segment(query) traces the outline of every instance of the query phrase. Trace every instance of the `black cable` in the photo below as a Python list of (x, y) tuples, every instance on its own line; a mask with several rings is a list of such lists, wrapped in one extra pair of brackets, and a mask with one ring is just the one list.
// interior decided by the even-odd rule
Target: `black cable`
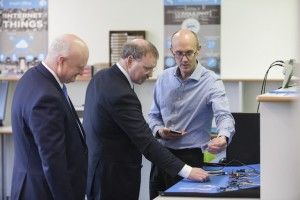
[(259, 174), (260, 172), (254, 168), (238, 160), (234, 159), (225, 164), (219, 163), (208, 163), (210, 167), (211, 166), (220, 167), (220, 168), (213, 170), (209, 170), (213, 172), (214, 171), (218, 171), (223, 170), (226, 166), (230, 165), (230, 164), (235, 162), (241, 164), (239, 165), (244, 166), (252, 169), (255, 173)]
[(262, 87), (261, 94), (265, 93), (266, 84), (268, 73), (272, 67), (277, 66), (281, 66), (282, 68), (282, 65), (283, 61), (277, 60), (279, 61), (274, 61), (269, 67), (265, 74), (265, 75)]
[[(274, 61), (273, 64), (272, 62), (265, 74), (262, 85), (260, 94), (264, 94), (266, 90), (266, 86), (267, 78), (269, 72), (271, 68), (275, 66), (279, 66), (281, 67), (284, 65), (282, 65), (284, 62), (280, 60), (276, 60), (278, 61)], [(258, 102), (257, 111), (258, 114), (259, 112), (260, 102)]]

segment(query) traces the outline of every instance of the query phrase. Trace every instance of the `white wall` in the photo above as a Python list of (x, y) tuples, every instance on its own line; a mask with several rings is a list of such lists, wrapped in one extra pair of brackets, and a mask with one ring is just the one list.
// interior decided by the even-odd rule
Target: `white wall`
[[(78, 35), (86, 41), (90, 50), (90, 55), (89, 64), (100, 63), (98, 62), (108, 63), (109, 59), (109, 30), (146, 30), (146, 37), (158, 48), (159, 52), (163, 52), (163, 0), (90, 0), (86, 1), (80, 0), (65, 0), (53, 1), (49, 0), (49, 39), (50, 41), (58, 35), (65, 33), (73, 33)], [(157, 65), (159, 69), (154, 72), (154, 76), (163, 70), (163, 60), (161, 55)]]
[[(299, 0), (265, 0), (261, 1), (245, 0), (224, 0), (222, 5), (221, 28), (221, 74), (223, 78), (262, 79), (266, 70), (271, 63), (276, 60), (286, 60), (294, 57), (299, 63), (300, 55), (299, 47), (300, 43), (300, 36)], [(274, 69), (270, 71), (269, 77), (274, 78), (282, 78), (281, 70)]]
[[(227, 79), (262, 79), (266, 70), (271, 63), (276, 60), (294, 58), (300, 60), (300, 24), (299, 9), (300, 5), (299, 0), (263, 0), (259, 1), (247, 0), (223, 0), (221, 8), (221, 77)], [(108, 39), (109, 30), (146, 30), (147, 38), (157, 46), (158, 50), (162, 53), (164, 48), (163, 43), (164, 31), (163, 0), (126, 0), (122, 1), (118, 0), (91, 0), (87, 1), (73, 0), (60, 0), (59, 3), (55, 1), (49, 1), (49, 39), (51, 40), (56, 36), (63, 33), (74, 33), (80, 36), (87, 42), (90, 49), (90, 54), (89, 65), (100, 62), (108, 63), (109, 58)], [(269, 78), (282, 78), (281, 69), (274, 69), (270, 71)], [(163, 55), (161, 55), (158, 64), (158, 69), (154, 74), (154, 78), (163, 70)]]
[[(300, 5), (299, 0), (263, 0), (259, 1), (247, 0), (222, 0), (221, 15), (221, 75), (223, 78), (246, 79), (262, 79), (266, 70), (273, 61), (278, 60), (294, 58), (299, 62), (300, 58), (300, 24), (299, 9)], [(277, 68), (270, 71), (269, 78), (282, 78), (282, 70)]]

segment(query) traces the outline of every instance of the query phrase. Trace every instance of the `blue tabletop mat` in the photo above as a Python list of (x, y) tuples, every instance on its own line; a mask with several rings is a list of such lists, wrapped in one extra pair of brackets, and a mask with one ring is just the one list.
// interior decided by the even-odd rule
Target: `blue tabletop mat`
[(165, 191), (164, 193), (173, 196), (180, 193), (185, 194), (191, 193), (194, 194), (215, 194), (227, 192), (230, 192), (260, 187), (260, 164), (255, 164), (253, 165), (234, 166), (216, 167), (204, 167), (204, 170), (211, 171), (212, 175), (209, 176), (209, 181), (205, 182), (198, 182), (185, 179), (182, 180)]

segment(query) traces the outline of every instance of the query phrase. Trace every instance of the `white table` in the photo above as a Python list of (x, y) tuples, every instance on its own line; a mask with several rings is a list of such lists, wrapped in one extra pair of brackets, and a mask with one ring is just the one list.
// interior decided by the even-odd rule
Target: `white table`
[(210, 197), (170, 197), (160, 196), (154, 199), (157, 200), (187, 200), (185, 199), (192, 200), (196, 199), (203, 200), (255, 200), (259, 198), (226, 198), (228, 197), (224, 198), (222, 198), (216, 197), (218, 198)]

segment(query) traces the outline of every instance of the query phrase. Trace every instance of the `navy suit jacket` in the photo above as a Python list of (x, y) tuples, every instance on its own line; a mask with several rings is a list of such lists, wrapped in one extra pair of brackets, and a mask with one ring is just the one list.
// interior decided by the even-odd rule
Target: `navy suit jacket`
[(61, 200), (80, 200), (84, 199), (87, 171), (87, 147), (85, 143), (85, 134), (72, 104), (67, 101), (61, 88), (51, 73), (41, 64), (28, 70), (19, 81), (16, 87), (13, 99), (12, 108), (12, 124), (15, 152), (14, 164), (11, 195), (12, 200), (20, 199), (31, 200), (46, 200), (50, 199)]
[(83, 124), (86, 133), (87, 143), (89, 150), (89, 161), (87, 185), (87, 195), (89, 200), (95, 199), (108, 200), (120, 199), (133, 200), (137, 200), (139, 195), (142, 161), (142, 154), (148, 159), (163, 169), (171, 175), (175, 176), (185, 164), (179, 160), (159, 143), (153, 136), (150, 129), (143, 116), (142, 112), (141, 103), (124, 75), (116, 65), (110, 68), (100, 71), (93, 77), (89, 84), (87, 89), (84, 113)]

